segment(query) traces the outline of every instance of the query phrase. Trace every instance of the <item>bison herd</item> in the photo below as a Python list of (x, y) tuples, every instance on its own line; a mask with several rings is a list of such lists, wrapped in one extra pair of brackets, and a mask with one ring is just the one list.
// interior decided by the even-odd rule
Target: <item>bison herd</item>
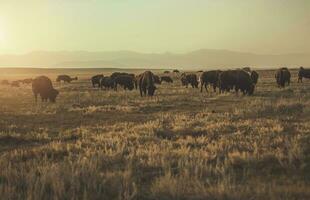
[[(195, 73), (183, 73), (179, 76), (182, 86), (188, 87), (189, 84), (193, 88), (198, 88), (200, 82), (200, 91), (202, 92), (204, 87), (207, 92), (208, 90), (208, 86), (212, 87), (215, 93), (217, 88), (218, 88), (219, 93), (228, 92), (234, 90), (237, 94), (240, 90), (245, 95), (252, 95), (259, 78), (259, 74), (255, 71), (247, 67), (242, 69), (230, 70), (223, 71), (219, 70), (204, 71), (199, 71), (200, 77)], [(164, 72), (165, 75), (160, 77), (150, 71), (146, 71), (138, 75), (122, 72), (115, 72), (108, 76), (101, 74), (91, 77), (91, 83), (94, 88), (96, 87), (107, 90), (113, 90), (117, 91), (118, 87), (121, 87), (125, 90), (130, 90), (139, 89), (141, 97), (146, 96), (153, 96), (157, 88), (155, 84), (161, 84), (162, 82), (173, 83), (173, 79), (169, 76), (168, 77), (169, 71)], [(32, 90), (36, 101), (39, 94), (43, 102), (48, 100), (51, 102), (55, 102), (58, 95), (59, 91), (54, 88), (51, 80), (45, 76), (40, 76), (34, 79), (24, 79), (10, 82), (2, 79), (1, 84), (6, 85), (10, 85), (13, 87), (19, 87), (20, 84), (32, 84)], [(282, 88), (291, 83), (291, 74), (288, 68), (279, 68), (275, 74), (275, 79), (278, 86)], [(310, 69), (305, 69), (301, 66), (298, 73), (298, 82), (302, 82), (302, 78), (310, 78)], [(78, 77), (73, 78), (67, 75), (59, 75), (55, 81), (69, 83), (74, 80), (78, 80)], [(178, 74), (179, 70), (174, 70), (173, 72)]]

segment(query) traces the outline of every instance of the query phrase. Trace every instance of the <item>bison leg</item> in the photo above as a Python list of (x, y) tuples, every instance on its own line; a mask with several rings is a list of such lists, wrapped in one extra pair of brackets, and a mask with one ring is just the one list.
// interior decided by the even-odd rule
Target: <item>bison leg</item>
[(201, 88), (200, 92), (202, 93), (203, 88), (204, 84), (204, 82), (201, 82)]
[(213, 89), (215, 93), (216, 91), (216, 84), (213, 84)]

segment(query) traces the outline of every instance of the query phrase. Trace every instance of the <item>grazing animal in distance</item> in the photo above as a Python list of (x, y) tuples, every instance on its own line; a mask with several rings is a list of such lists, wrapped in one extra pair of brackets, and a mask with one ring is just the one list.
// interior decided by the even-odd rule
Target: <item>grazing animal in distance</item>
[(96, 86), (100, 87), (101, 85), (101, 79), (104, 77), (103, 74), (98, 74), (100, 75), (96, 75), (91, 78), (91, 82), (93, 87), (95, 88)]
[(77, 77), (73, 78), (67, 75), (59, 75), (56, 80), (58, 82), (64, 81), (62, 82), (67, 83), (72, 83), (70, 82), (74, 80), (78, 80), (78, 78)]
[(20, 82), (18, 81), (13, 81), (11, 84), (12, 87), (20, 87)]
[(103, 87), (106, 89), (113, 89), (114, 87), (114, 80), (110, 77), (103, 77), (102, 79), (101, 77), (100, 84), (101, 89), (103, 89)]
[(123, 87), (126, 91), (127, 89), (129, 90), (133, 90), (134, 88), (134, 77), (130, 75), (121, 75), (117, 76), (117, 77), (113, 79), (114, 85), (114, 90), (117, 91), (117, 86), (119, 85), (123, 86)]
[(150, 71), (145, 71), (141, 76), (139, 80), (139, 82), (140, 96), (142, 97), (144, 93), (144, 96), (148, 95), (149, 96), (153, 96), (155, 92), (156, 88), (157, 89), (155, 85), (155, 75)]
[(27, 78), (29, 79), (24, 79), (19, 81), (20, 83), (25, 84), (31, 84), (32, 82), (32, 78)]
[(309, 78), (310, 80), (310, 69), (305, 69), (302, 67), (299, 68), (298, 77), (298, 83), (301, 82), (302, 84), (302, 79), (305, 78)]
[(240, 89), (244, 95), (245, 94), (251, 95), (254, 93), (255, 85), (249, 73), (243, 70), (229, 70), (221, 72), (219, 78), (219, 82), (220, 92), (224, 92), (224, 91), (228, 92), (234, 88), (237, 93)]
[(1, 83), (3, 85), (9, 85), (10, 84), (8, 80), (2, 80)]
[(39, 94), (41, 97), (42, 102), (47, 102), (47, 100), (54, 103), (56, 100), (57, 95), (58, 97), (59, 91), (55, 89), (54, 88), (51, 81), (48, 77), (44, 76), (38, 76), (40, 77), (36, 77), (32, 82), (32, 90), (34, 94), (35, 100), (37, 103), (37, 95)]
[(170, 73), (170, 71), (164, 71), (165, 75), (166, 74)]
[(290, 81), (291, 75), (290, 70), (289, 72), (288, 68), (281, 68), (276, 71), (275, 77), (278, 87), (283, 87), (283, 89), (286, 85), (290, 85)]
[(198, 84), (197, 75), (195, 74), (187, 74), (183, 73), (181, 76), (181, 82), (183, 86), (187, 86), (185, 87), (187, 88), (189, 84), (193, 87), (191, 88), (198, 88)]
[(167, 76), (162, 76), (160, 79), (161, 82), (173, 83), (173, 81), (171, 77)]
[(258, 81), (259, 75), (256, 71), (252, 70), (254, 71), (251, 71), (251, 75), (250, 75), (254, 84), (256, 85)]
[(135, 76), (136, 75), (132, 73), (120, 72), (115, 72), (113, 73), (112, 73), (110, 77), (113, 79), (115, 79), (117, 76), (126, 75), (130, 76), (134, 78)]
[(174, 73), (180, 73), (180, 71), (178, 70), (173, 70)]
[(207, 71), (202, 73), (200, 77), (200, 81), (201, 87), (200, 91), (202, 92), (203, 88), (204, 85), (206, 91), (207, 91), (207, 87), (208, 85), (212, 85), (213, 87), (214, 92), (216, 92), (216, 88), (218, 85), (219, 80), (219, 76), (221, 72), (220, 70), (210, 70), (212, 71)]

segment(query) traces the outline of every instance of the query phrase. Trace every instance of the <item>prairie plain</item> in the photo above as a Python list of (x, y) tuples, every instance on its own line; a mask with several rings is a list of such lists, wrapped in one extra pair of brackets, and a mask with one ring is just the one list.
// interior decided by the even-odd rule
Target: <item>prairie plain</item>
[[(302, 83), (297, 83), (297, 70), (292, 70), (292, 84), (284, 89), (277, 88), (274, 77), (275, 70), (258, 70), (260, 77), (253, 97), (234, 93), (219, 94), (210, 91), (201, 93), (199, 89), (181, 87), (179, 75), (171, 73), (174, 84), (161, 83), (153, 98), (140, 97), (138, 90), (130, 91), (120, 90), (116, 92), (91, 88), (90, 77), (99, 73), (108, 75), (117, 70), (92, 69), (88, 70), (76, 69), (0, 69), (0, 80), (6, 79), (10, 81), (26, 78), (33, 78), (39, 75), (46, 75), (54, 81), (59, 74), (78, 76), (79, 80), (68, 84), (54, 82), (54, 87), (60, 91), (56, 104), (35, 102), (30, 85), (15, 87), (0, 84), (0, 199), (230, 199), (310, 199), (310, 80), (306, 80)], [(163, 70), (153, 70), (155, 74), (163, 75)], [(144, 70), (126, 70), (138, 74)]]

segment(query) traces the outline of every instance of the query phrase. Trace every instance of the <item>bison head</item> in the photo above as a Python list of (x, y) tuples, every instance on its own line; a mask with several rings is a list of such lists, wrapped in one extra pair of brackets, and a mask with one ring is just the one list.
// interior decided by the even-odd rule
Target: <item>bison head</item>
[(54, 89), (52, 89), (49, 97), (50, 102), (55, 103), (56, 101), (56, 97), (58, 96), (59, 92), (58, 90)]

